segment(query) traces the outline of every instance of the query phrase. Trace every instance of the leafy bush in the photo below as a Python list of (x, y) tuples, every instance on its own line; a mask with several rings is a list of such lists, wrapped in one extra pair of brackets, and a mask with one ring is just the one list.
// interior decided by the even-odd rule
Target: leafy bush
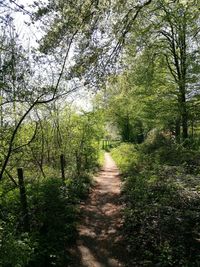
[(12, 233), (8, 227), (2, 225), (0, 229), (0, 266), (5, 266), (20, 267), (27, 266), (28, 263), (33, 255), (34, 251), (34, 245), (31, 240), (29, 235), (26, 233), (16, 236)]
[(104, 152), (105, 151), (101, 150), (99, 152), (98, 165), (98, 167), (102, 167), (104, 164)]
[(30, 200), (29, 205), (31, 209), (31, 227), (33, 235), (34, 240), (38, 243), (38, 245), (33, 258), (31, 262), (30, 266), (49, 266), (54, 265), (59, 266), (63, 266), (62, 264), (67, 261), (66, 246), (73, 241), (76, 235), (76, 230), (77, 212), (76, 208), (72, 202), (72, 198), (71, 193), (62, 183), (61, 179), (48, 179), (40, 185), (33, 185), (29, 190)]
[[(198, 240), (198, 235), (200, 228), (198, 223), (200, 215), (199, 207), (200, 203), (200, 193), (194, 191), (194, 187), (190, 188), (178, 180), (186, 173), (181, 173), (173, 168), (167, 166), (167, 170), (161, 168), (159, 173), (147, 173), (139, 174), (134, 177), (129, 177), (126, 181), (124, 192), (126, 199), (127, 207), (125, 210), (125, 230), (129, 245), (130, 255), (133, 261), (137, 262), (138, 266), (196, 266), (200, 263), (199, 252), (200, 246)], [(174, 175), (169, 176), (170, 172)]]
[(123, 143), (117, 147), (113, 149), (112, 148), (111, 154), (114, 159), (122, 172), (122, 173), (126, 174), (128, 173), (137, 171), (138, 167), (138, 152), (133, 144), (125, 143)]
[(167, 147), (168, 145), (172, 146), (170, 145), (175, 142), (172, 141), (174, 140), (169, 137), (171, 136), (166, 135), (158, 130), (157, 129), (153, 129), (148, 133), (147, 137), (143, 143), (142, 146), (144, 152), (147, 153), (151, 153), (156, 150), (162, 147)]
[(27, 186), (27, 194), (29, 211), (31, 233), (24, 233), (21, 224), (22, 219), (20, 211), (19, 193), (18, 189), (10, 191), (2, 200), (0, 204), (3, 207), (0, 219), (1, 224), (0, 239), (0, 266), (5, 267), (13, 266), (16, 267), (35, 266), (39, 267), (54, 266), (63, 266), (70, 262), (70, 256), (66, 249), (73, 244), (77, 236), (76, 228), (79, 216), (79, 212), (78, 205), (81, 199), (85, 198), (88, 194), (90, 183), (90, 177), (86, 175), (71, 179), (67, 179), (64, 184), (60, 178), (46, 179), (39, 183), (33, 182)]
[(71, 195), (72, 202), (77, 201), (78, 203), (80, 199), (85, 199), (88, 195), (91, 183), (91, 179), (89, 175), (86, 174), (79, 177), (75, 177), (74, 179), (68, 179), (66, 182), (67, 189), (69, 192), (70, 197)]
[(153, 163), (160, 164), (177, 165), (184, 164), (188, 167), (187, 170), (197, 174), (200, 170), (199, 166), (200, 164), (200, 155), (199, 151), (189, 149), (182, 144), (177, 144), (171, 136), (164, 133), (156, 130), (149, 131), (149, 133), (145, 141), (139, 146), (140, 156), (140, 161), (144, 161), (145, 165), (149, 162), (151, 168)]

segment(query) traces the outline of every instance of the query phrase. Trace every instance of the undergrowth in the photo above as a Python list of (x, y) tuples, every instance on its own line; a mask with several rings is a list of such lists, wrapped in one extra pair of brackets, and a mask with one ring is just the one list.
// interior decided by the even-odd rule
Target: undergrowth
[(66, 266), (70, 261), (70, 255), (67, 250), (73, 243), (77, 236), (76, 226), (77, 226), (79, 215), (78, 203), (87, 196), (90, 184), (90, 178), (86, 175), (66, 180), (64, 184), (60, 178), (49, 178), (39, 182), (33, 181), (26, 186), (29, 211), (30, 231), (25, 233), (22, 228), (22, 217), (20, 205), (18, 188), (14, 189), (10, 188), (8, 183), (1, 186), (1, 198), (0, 205), (1, 209), (0, 218), (0, 266), (5, 267), (41, 267), (56, 266), (61, 267)]
[(124, 216), (125, 217), (124, 230), (127, 241), (127, 248), (130, 258), (128, 266), (182, 266), (187, 267), (200, 266), (200, 244), (199, 240), (200, 232), (200, 171), (199, 169), (200, 157), (198, 152), (187, 149), (159, 133), (147, 137), (144, 143), (140, 145), (122, 144), (118, 147), (112, 150), (112, 156), (117, 163), (124, 177), (123, 195), (125, 203)]

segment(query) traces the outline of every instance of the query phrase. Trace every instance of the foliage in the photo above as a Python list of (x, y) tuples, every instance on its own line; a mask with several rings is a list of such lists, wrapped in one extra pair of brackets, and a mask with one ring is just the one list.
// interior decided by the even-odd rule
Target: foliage
[(199, 30), (197, 30), (199, 23), (199, 5), (196, 1), (174, 2), (160, 0), (152, 3), (147, 7), (141, 10), (136, 21), (130, 23), (127, 32), (126, 41), (124, 45), (125, 50), (122, 61), (125, 66), (123, 70), (115, 75), (110, 75), (107, 80), (107, 84), (103, 98), (106, 102), (105, 107), (108, 112), (108, 117), (117, 127), (121, 135), (123, 141), (138, 143), (143, 141), (145, 136), (151, 129), (156, 128), (169, 131), (176, 137), (177, 141), (183, 140), (191, 137), (196, 132), (199, 119), (199, 111), (198, 92), (199, 75), (197, 75), (196, 62), (199, 57)]
[(19, 235), (18, 237), (14, 236), (12, 232), (12, 228), (9, 229), (9, 228), (4, 225), (5, 226), (1, 226), (0, 245), (0, 262), (1, 266), (9, 266), (18, 267), (27, 266), (27, 265), (31, 259), (34, 253), (34, 245), (30, 239), (29, 235), (27, 233)]
[[(130, 266), (198, 266), (200, 260), (198, 255), (200, 247), (198, 242), (199, 228), (198, 220), (200, 215), (199, 210), (200, 201), (198, 160), (197, 153), (188, 150), (175, 144), (173, 140), (154, 130), (143, 144), (137, 146), (137, 149), (130, 144), (122, 145), (113, 151), (113, 156), (121, 170), (125, 175), (125, 182), (123, 188), (123, 194), (126, 205), (124, 211), (125, 222), (124, 223), (124, 229), (127, 241), (130, 260)], [(131, 173), (127, 173), (127, 169), (135, 169), (135, 164), (137, 167), (137, 172)], [(137, 164), (135, 161), (134, 149), (137, 156)], [(191, 163), (193, 167), (189, 167)]]
[(138, 168), (138, 152), (133, 144), (123, 143), (121, 145), (113, 149), (112, 148), (111, 154), (114, 159), (122, 172), (123, 173), (125, 174), (137, 172)]
[[(117, 129), (115, 136), (125, 142), (111, 152), (126, 177), (124, 191), (127, 204), (126, 217), (126, 229), (129, 236), (129, 245), (135, 256), (131, 265), (140, 266), (192, 266), (199, 265), (198, 252), (198, 223), (199, 188), (197, 183), (199, 172), (199, 56), (199, 4), (196, 0), (186, 1), (147, 0), (143, 1), (97, 1), (89, 0), (65, 1), (61, 0), (33, 1), (34, 12), (26, 10), (25, 6), (13, 1), (0, 1), (1, 14), (0, 19), (0, 163), (0, 207), (1, 243), (0, 262), (2, 266), (62, 266), (68, 262), (66, 248), (76, 235), (77, 203), (88, 195), (90, 183), (89, 174), (98, 166), (101, 138), (110, 135), (103, 128), (106, 123)], [(64, 96), (75, 92), (77, 88), (104, 89), (101, 98), (102, 104), (99, 110), (85, 112), (71, 107)], [(37, 47), (25, 48), (17, 32), (13, 12), (21, 12), (30, 16), (29, 26), (39, 20), (43, 34)], [(31, 231), (27, 234), (23, 232), (23, 218), (21, 210), (16, 169), (20, 166), (25, 168), (25, 185), (27, 192)], [(65, 157), (63, 182), (60, 181), (60, 155)], [(110, 149), (113, 143), (105, 148)]]
[(100, 150), (99, 155), (98, 163), (101, 168), (104, 164), (104, 151), (102, 150)]
[[(125, 191), (127, 198), (128, 205), (125, 211), (126, 222), (125, 229), (129, 242), (130, 254), (135, 255), (135, 259), (142, 266), (196, 266), (199, 262), (198, 252), (200, 248), (198, 242), (198, 236), (199, 228), (198, 224), (199, 212), (197, 207), (200, 203), (199, 193), (192, 188), (184, 188), (185, 184), (177, 180), (187, 175), (183, 172), (181, 174), (176, 174), (177, 170), (173, 168), (168, 167), (152, 173), (145, 173), (134, 178), (132, 177), (127, 180)], [(196, 178), (189, 176), (184, 180)]]
[(198, 174), (200, 158), (199, 154), (198, 147), (194, 148), (185, 147), (184, 144), (180, 144), (176, 142), (173, 136), (168, 132), (160, 132), (155, 129), (150, 131), (146, 139), (142, 145), (141, 143), (140, 150), (141, 152), (140, 159), (149, 162), (150, 166), (156, 164), (165, 165), (165, 164), (173, 166), (176, 165), (184, 165), (186, 172), (188, 169), (189, 173)]
[[(41, 110), (37, 108), (36, 113), (38, 119), (36, 127), (34, 122), (27, 122), (22, 124), (17, 133), (15, 141), (18, 153), (13, 153), (6, 168), (5, 178), (0, 186), (1, 198), (0, 206), (1, 210), (0, 220), (1, 224), (1, 266), (62, 266), (70, 262), (70, 255), (67, 250), (75, 240), (77, 235), (76, 230), (79, 214), (78, 206), (79, 202), (87, 197), (90, 187), (90, 173), (94, 171), (98, 165), (99, 145), (99, 140), (102, 135), (101, 116), (91, 112), (78, 114), (71, 108), (66, 108), (58, 113), (56, 108), (49, 113), (49, 109), (44, 106)], [(16, 170), (18, 166), (24, 167), (26, 192), (28, 203), (30, 226), (30, 232), (24, 234), (22, 213), (18, 187), (16, 187)], [(65, 157), (65, 178), (63, 181), (60, 176), (60, 156), (62, 153)], [(18, 147), (19, 142), (26, 145)]]
[(18, 190), (13, 191), (5, 197), (3, 197), (0, 204), (3, 206), (1, 221), (1, 236), (0, 242), (1, 250), (1, 266), (53, 266), (62, 266), (70, 261), (70, 255), (67, 249), (76, 239), (76, 226), (78, 222), (79, 211), (78, 208), (78, 203), (87, 196), (90, 184), (90, 178), (85, 176), (86, 177), (78, 177), (75, 179), (67, 179), (64, 185), (60, 178), (46, 179), (39, 183), (35, 182), (27, 186), (27, 193), (29, 208), (29, 214), (31, 225), (31, 229), (30, 233), (23, 233), (23, 229), (21, 227), (21, 215), (19, 207), (19, 194)]
[(72, 243), (76, 235), (77, 209), (74, 202), (74, 192), (63, 185), (61, 179), (52, 179), (45, 181), (39, 187), (36, 185), (29, 189), (28, 196), (30, 193), (31, 201), (29, 204), (31, 212), (31, 226), (33, 235), (33, 239), (38, 243), (33, 257), (29, 264), (31, 266), (62, 266), (68, 260), (69, 256), (66, 251), (67, 246)]

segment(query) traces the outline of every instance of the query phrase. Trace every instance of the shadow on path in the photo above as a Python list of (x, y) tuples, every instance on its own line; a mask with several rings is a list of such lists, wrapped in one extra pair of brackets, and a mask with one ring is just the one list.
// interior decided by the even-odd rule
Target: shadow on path
[(120, 201), (120, 188), (121, 184), (118, 170), (109, 153), (105, 153), (105, 163), (102, 170), (95, 179), (96, 184), (93, 189), (88, 200), (86, 202), (81, 208), (81, 212), (82, 216), (81, 223), (78, 229), (79, 233), (79, 237), (76, 245), (71, 252), (73, 258), (73, 262), (70, 267), (125, 267), (126, 253), (125, 246), (121, 232), (121, 229), (123, 222), (121, 211), (122, 207)]

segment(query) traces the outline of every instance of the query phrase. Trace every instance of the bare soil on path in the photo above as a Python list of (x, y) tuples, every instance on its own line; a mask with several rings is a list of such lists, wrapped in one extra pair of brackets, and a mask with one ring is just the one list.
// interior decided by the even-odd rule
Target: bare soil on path
[(74, 260), (70, 267), (125, 267), (124, 259), (126, 259), (126, 254), (124, 242), (122, 237), (121, 228), (123, 223), (122, 212), (122, 206), (120, 202), (120, 191), (121, 183), (118, 170), (109, 153), (105, 153), (105, 162), (103, 167), (96, 177), (94, 177), (95, 183), (89, 198), (81, 207), (81, 223), (78, 229), (79, 235), (76, 247), (74, 248), (72, 252)]

